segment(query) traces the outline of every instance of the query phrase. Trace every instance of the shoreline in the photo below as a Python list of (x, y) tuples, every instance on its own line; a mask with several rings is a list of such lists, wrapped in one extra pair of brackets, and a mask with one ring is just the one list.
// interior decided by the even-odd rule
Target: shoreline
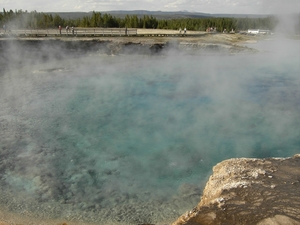
[(250, 40), (257, 40), (262, 36), (256, 36), (237, 33), (230, 34), (228, 33), (211, 33), (196, 31), (190, 31), (185, 35), (179, 35), (178, 31), (170, 30), (143, 29), (138, 29), (137, 35), (130, 35), (126, 36), (124, 35), (104, 35), (106, 36), (98, 35), (91, 35), (93, 34), (86, 35), (82, 35), (78, 36), (62, 34), (63, 35), (53, 35), (49, 36), (45, 35), (29, 35), (29, 36), (9, 34), (0, 33), (0, 40), (55, 40), (72, 41), (77, 40), (81, 41), (86, 40), (100, 40), (125, 42), (129, 41), (134, 42), (152, 41), (153, 42), (164, 42), (178, 40), (182, 41), (183, 40), (190, 42), (204, 41), (205, 42), (224, 42), (237, 43)]
[(103, 37), (74, 37), (68, 36), (46, 37), (24, 37), (0, 38), (0, 43), (6, 43), (10, 41), (16, 41), (22, 43), (30, 44), (32, 42), (36, 43), (38, 42), (43, 43), (58, 42), (76, 46), (77, 49), (86, 50), (91, 50), (99, 47), (101, 51), (105, 50), (105, 53), (109, 55), (124, 54), (154, 54), (161, 53), (165, 50), (176, 49), (185, 50), (189, 53), (205, 52), (222, 53), (250, 53), (257, 52), (257, 50), (243, 44), (248, 44), (257, 43), (262, 37), (251, 36), (240, 34), (207, 33), (202, 34), (199, 36), (183, 36), (185, 37), (177, 36), (151, 36), (150, 32), (148, 36), (117, 36), (109, 37), (110, 36)]

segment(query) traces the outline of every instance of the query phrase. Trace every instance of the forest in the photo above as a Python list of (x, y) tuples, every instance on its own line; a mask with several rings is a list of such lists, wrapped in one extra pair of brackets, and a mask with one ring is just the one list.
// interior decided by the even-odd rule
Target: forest
[(91, 16), (83, 16), (82, 18), (72, 19), (65, 19), (56, 14), (38, 12), (34, 11), (31, 12), (19, 10), (12, 11), (12, 10), (7, 11), (3, 8), (3, 12), (0, 12), (0, 23), (1, 27), (5, 26), (11, 29), (51, 29), (59, 27), (57, 26), (82, 27), (93, 27), (116, 28), (140, 28), (163, 29), (173, 29), (173, 30), (186, 28), (187, 30), (203, 31), (210, 27), (215, 27), (217, 31), (221, 32), (225, 29), (229, 31), (233, 30), (238, 31), (250, 29), (262, 29), (273, 30), (278, 23), (278, 19), (272, 15), (261, 18), (219, 18), (215, 17), (209, 18), (183, 18), (173, 19), (158, 19), (152, 16), (146, 15), (141, 16), (133, 15), (127, 15), (123, 18), (119, 18), (106, 13), (102, 14), (102, 13), (93, 11)]

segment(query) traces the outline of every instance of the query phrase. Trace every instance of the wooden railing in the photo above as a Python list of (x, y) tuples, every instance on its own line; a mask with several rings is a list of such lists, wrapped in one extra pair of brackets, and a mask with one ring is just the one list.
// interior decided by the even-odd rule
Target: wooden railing
[(77, 28), (66, 30), (65, 28), (60, 30), (56, 29), (13, 29), (4, 31), (3, 29), (0, 29), (0, 38), (11, 37), (91, 37), (95, 37), (112, 36), (116, 37), (121, 36), (129, 36), (150, 37), (197, 37), (202, 36), (208, 34), (207, 32), (199, 31), (189, 31), (185, 33), (181, 32), (177, 30), (147, 29), (125, 28)]
[(137, 35), (137, 29), (133, 28), (127, 28), (129, 29), (123, 28), (74, 28), (74, 31), (70, 28), (69, 30), (63, 29), (60, 31), (57, 29), (33, 29), (19, 30), (21, 29), (15, 30), (5, 30), (7, 31), (1, 30), (0, 32), (0, 36), (7, 36), (11, 35), (20, 36), (70, 36), (78, 36), (82, 37), (86, 36), (90, 37), (93, 36), (97, 37), (102, 36), (133, 36)]

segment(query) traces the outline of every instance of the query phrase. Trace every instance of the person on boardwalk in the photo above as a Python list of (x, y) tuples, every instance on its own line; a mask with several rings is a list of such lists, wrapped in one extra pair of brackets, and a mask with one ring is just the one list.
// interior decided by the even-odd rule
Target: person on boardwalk
[(66, 34), (68, 35), (69, 30), (69, 26), (67, 24), (66, 29)]
[(186, 28), (184, 28), (184, 34), (186, 34)]
[(72, 25), (71, 29), (73, 36), (74, 34), (74, 27)]
[(60, 24), (59, 27), (58, 27), (60, 35), (61, 35), (61, 32), (62, 28)]

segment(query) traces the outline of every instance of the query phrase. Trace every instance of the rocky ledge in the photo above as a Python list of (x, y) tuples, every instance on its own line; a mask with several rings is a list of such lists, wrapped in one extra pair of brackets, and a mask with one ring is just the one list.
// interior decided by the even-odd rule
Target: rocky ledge
[(6, 50), (8, 46), (14, 46), (18, 44), (30, 48), (43, 48), (46, 46), (51, 46), (58, 50), (59, 48), (66, 53), (81, 53), (86, 52), (90, 53), (93, 52), (102, 53), (110, 55), (125, 54), (144, 54), (148, 55), (159, 54), (173, 50), (187, 51), (187, 53), (248, 53), (257, 52), (257, 50), (252, 48), (247, 47), (243, 44), (259, 40), (257, 38), (239, 34), (217, 34), (213, 35), (209, 34), (205, 34), (198, 37), (176, 37), (178, 38), (170, 37), (127, 37), (86, 37), (82, 38), (70, 37), (71, 38), (64, 37), (48, 38), (42, 37), (36, 38), (32, 37), (20, 38), (0, 38), (0, 50)]
[(209, 179), (203, 192), (203, 195), (199, 204), (195, 208), (181, 216), (173, 225), (231, 225), (235, 224), (244, 225), (296, 225), (300, 224), (300, 153), (290, 158), (247, 159), (245, 158), (226, 160), (216, 165), (213, 169), (213, 174)]

